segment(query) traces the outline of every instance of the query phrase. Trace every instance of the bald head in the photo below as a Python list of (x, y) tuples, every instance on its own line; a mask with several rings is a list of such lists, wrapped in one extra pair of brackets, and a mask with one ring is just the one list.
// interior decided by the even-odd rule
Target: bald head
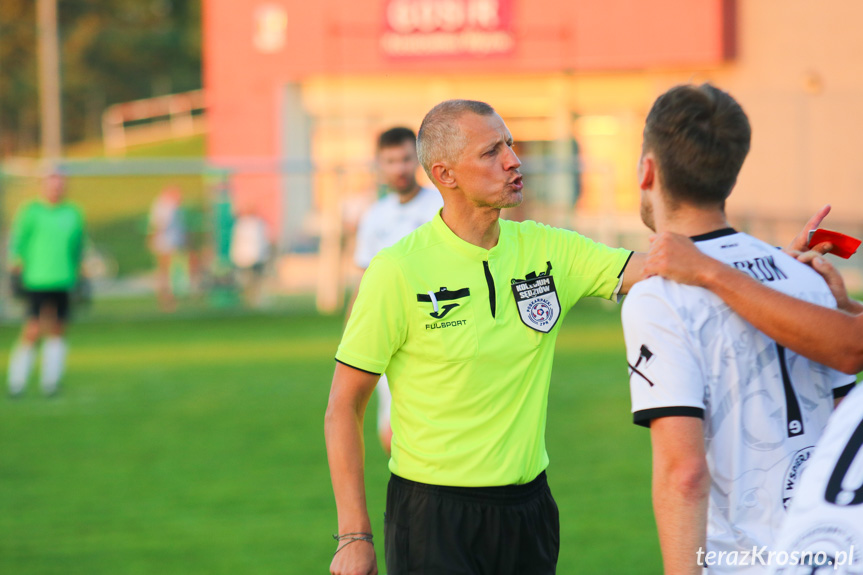
[(470, 113), (482, 116), (491, 116), (497, 112), (489, 105), (480, 101), (456, 99), (442, 102), (431, 109), (424, 118), (417, 137), (417, 156), (427, 175), (434, 181), (431, 168), (434, 163), (442, 161), (449, 162), (454, 162), (464, 148), (467, 138), (461, 131), (458, 120), (465, 114)]

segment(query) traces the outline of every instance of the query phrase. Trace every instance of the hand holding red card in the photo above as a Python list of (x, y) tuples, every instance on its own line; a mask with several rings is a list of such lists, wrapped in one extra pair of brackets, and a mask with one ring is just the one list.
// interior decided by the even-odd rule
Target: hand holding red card
[(834, 246), (829, 252), (839, 257), (846, 259), (850, 258), (857, 250), (861, 243), (861, 240), (852, 237), (838, 232), (822, 229), (816, 229), (809, 232), (809, 247), (811, 248), (819, 244), (827, 242)]

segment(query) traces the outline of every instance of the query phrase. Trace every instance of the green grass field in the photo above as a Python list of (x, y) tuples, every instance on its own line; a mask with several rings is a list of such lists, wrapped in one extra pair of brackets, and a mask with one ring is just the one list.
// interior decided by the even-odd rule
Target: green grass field
[[(336, 518), (323, 441), (323, 418), (342, 319), (301, 314), (276, 317), (254, 316), (202, 319), (167, 319), (130, 323), (79, 322), (73, 329), (66, 387), (59, 398), (44, 400), (33, 383), (25, 396), (14, 401), (0, 396), (0, 573), (14, 575), (234, 574), (326, 574), (331, 557)], [(630, 424), (627, 378), (617, 309), (587, 301), (573, 309), (560, 335), (550, 399), (548, 438), (550, 456), (549, 479), (561, 511), (562, 547), (559, 572), (603, 575), (660, 573), (660, 560), (650, 504), (649, 434)], [(367, 422), (367, 485), (375, 532), (382, 540), (382, 516), (388, 470), (376, 440), (372, 416)], [(14, 326), (1, 326), (2, 370), (16, 331)], [(377, 552), (383, 574), (383, 550), (379, 542)]]

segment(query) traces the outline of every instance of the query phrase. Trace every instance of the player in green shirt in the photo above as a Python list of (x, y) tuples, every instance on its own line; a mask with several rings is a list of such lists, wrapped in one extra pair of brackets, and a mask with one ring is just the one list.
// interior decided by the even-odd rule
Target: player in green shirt
[(66, 351), (64, 335), (69, 312), (69, 297), (78, 280), (83, 251), (84, 233), (84, 221), (81, 209), (65, 200), (65, 178), (58, 174), (51, 174), (44, 180), (43, 199), (28, 203), (17, 213), (13, 225), (9, 260), (13, 271), (21, 274), (22, 283), (28, 299), (28, 316), (19, 341), (13, 349), (9, 363), (8, 388), (11, 396), (16, 396), (23, 392), (35, 360), (35, 346), (43, 335), (41, 374), (41, 389), (45, 395), (55, 395), (64, 370)]
[(518, 205), (522, 199), (522, 179), (512, 137), (500, 116), (486, 103), (453, 99), (438, 105), (425, 117), (418, 138), (418, 157), (445, 201), (441, 213), (390, 248), (382, 250), (367, 269), (338, 353), (326, 420), (327, 449), (338, 512), (339, 546), (331, 566), (331, 573), (377, 573), (364, 490), (362, 426), (365, 408), (380, 374), (386, 372), (391, 384), (393, 437), (385, 526), (385, 551), (388, 573), (554, 574), (560, 545), (557, 509), (546, 482), (545, 422), (554, 344), (564, 316), (581, 297), (616, 298), (640, 278), (644, 256), (598, 244), (574, 232), (533, 223), (500, 220), (500, 209)]

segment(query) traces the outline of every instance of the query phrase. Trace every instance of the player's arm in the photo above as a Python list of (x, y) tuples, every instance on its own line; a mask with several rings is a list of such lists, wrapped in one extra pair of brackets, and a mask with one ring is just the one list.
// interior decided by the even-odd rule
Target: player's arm
[(25, 206), (16, 215), (13, 222), (8, 254), (8, 266), (10, 270), (17, 272), (21, 271), (23, 264), (23, 258), (30, 235), (32, 227), (32, 223), (31, 210), (29, 206)]
[(703, 435), (705, 381), (695, 344), (690, 338), (687, 325), (681, 318), (674, 302), (680, 299), (679, 289), (672, 290), (655, 280), (635, 289), (622, 306), (622, 322), (630, 371), (630, 386), (634, 424), (650, 428), (653, 458), (653, 501), (666, 575), (702, 573), (697, 563), (699, 548), (704, 551), (706, 536), (707, 510), (710, 485)]
[[(338, 512), (338, 534), (357, 533), (371, 533), (371, 525), (367, 508), (364, 481), (364, 454), (363, 429), (364, 415), (368, 401), (380, 376), (359, 370), (341, 363), (337, 363), (333, 379), (325, 420), (325, 432), (328, 458), (332, 483)], [(337, 575), (358, 573), (372, 575), (377, 573), (376, 559), (373, 545), (365, 541), (357, 541), (348, 545), (335, 555), (331, 564), (330, 572)]]
[[(808, 358), (848, 374), (856, 374), (863, 369), (863, 306), (847, 297), (843, 287), (843, 310), (834, 310), (799, 300), (767, 287), (751, 277), (700, 252), (689, 239), (675, 234), (663, 233), (654, 238), (644, 269), (648, 275), (659, 275), (677, 282), (707, 288), (721, 298), (737, 313), (778, 343)], [(828, 283), (835, 287), (838, 273), (821, 257), (812, 264), (816, 271), (829, 276)]]
[(710, 476), (706, 461), (702, 420), (695, 417), (671, 417), (653, 419), (650, 428), (653, 456), (653, 503), (663, 560), (665, 575), (696, 575), (702, 572), (703, 567), (698, 565), (699, 551), (704, 552), (706, 543), (706, 531)]
[(77, 264), (79, 271), (83, 272), (82, 268), (83, 266), (85, 249), (86, 235), (86, 228), (83, 213), (79, 212), (79, 225), (76, 236), (73, 241), (75, 242), (72, 247), (72, 251), (74, 260)]

